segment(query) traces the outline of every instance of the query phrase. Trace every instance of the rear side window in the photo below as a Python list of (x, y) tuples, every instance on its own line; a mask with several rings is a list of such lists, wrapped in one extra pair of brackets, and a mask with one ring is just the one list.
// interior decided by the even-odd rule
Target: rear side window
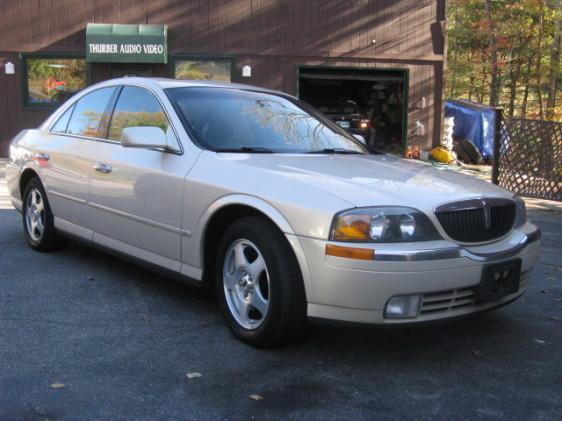
[(137, 87), (125, 86), (120, 94), (113, 113), (109, 127), (108, 138), (112, 140), (120, 141), (123, 128), (145, 126), (158, 127), (167, 132), (169, 124), (166, 116), (158, 100), (148, 91), (142, 88)]
[(109, 87), (97, 90), (90, 93), (78, 100), (75, 106), (67, 128), (65, 133), (90, 137), (97, 137), (100, 124), (106, 108), (112, 96), (115, 91), (115, 87)]
[(68, 108), (58, 120), (52, 127), (51, 132), (58, 133), (66, 133), (67, 127), (71, 116), (75, 106), (76, 105), (72, 105), (72, 106)]

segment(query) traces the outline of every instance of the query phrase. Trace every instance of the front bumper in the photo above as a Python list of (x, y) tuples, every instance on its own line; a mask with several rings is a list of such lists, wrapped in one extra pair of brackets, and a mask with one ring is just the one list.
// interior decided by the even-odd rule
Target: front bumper
[[(375, 260), (357, 260), (325, 255), (326, 244), (343, 244), (303, 237), (297, 237), (303, 251), (302, 255), (306, 260), (305, 277), (309, 317), (353, 322), (389, 325), (430, 321), (456, 317), (497, 307), (514, 300), (525, 292), (534, 265), (538, 259), (540, 244), (540, 231), (532, 224), (528, 223), (522, 228), (515, 230), (505, 238), (492, 244), (473, 247), (465, 247), (446, 241), (437, 241), (428, 243), (380, 244), (352, 245), (354, 246), (375, 249)], [(474, 289), (480, 282), (484, 265), (512, 260), (521, 259), (521, 278), (519, 290), (494, 302), (476, 303)], [(420, 294), (422, 302), (417, 317), (405, 319), (384, 319), (384, 309), (389, 299), (396, 295)]]

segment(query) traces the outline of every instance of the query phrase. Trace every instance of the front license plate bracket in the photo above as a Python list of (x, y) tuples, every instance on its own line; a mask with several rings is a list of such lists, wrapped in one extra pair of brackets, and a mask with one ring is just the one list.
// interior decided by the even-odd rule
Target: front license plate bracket
[(495, 264), (487, 265), (483, 267), (482, 272), (481, 281), (475, 290), (477, 302), (486, 302), (498, 300), (519, 290), (519, 286), (521, 274), (521, 260), (518, 259)]

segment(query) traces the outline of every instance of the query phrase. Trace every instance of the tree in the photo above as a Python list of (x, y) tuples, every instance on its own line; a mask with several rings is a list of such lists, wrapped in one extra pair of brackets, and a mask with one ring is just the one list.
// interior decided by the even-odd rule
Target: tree
[(484, 0), (485, 9), (488, 22), (488, 33), (489, 47), (491, 54), (491, 85), (489, 102), (491, 106), (497, 106), (498, 104), (499, 85), (498, 64), (497, 43), (494, 20), (492, 14), (492, 4), (491, 0)]
[(554, 118), (557, 89), (557, 82), (560, 76), (560, 58), (561, 40), (562, 4), (561, 0), (557, 0), (553, 2), (554, 20), (554, 34), (550, 57), (549, 75), (548, 88), (547, 86), (548, 96), (546, 106), (546, 117), (551, 120)]
[(562, 120), (562, 101), (558, 100), (562, 87), (560, 78), (561, 30), (561, 0), (450, 0), (448, 10), (448, 57), (447, 94), (452, 98), (466, 98), (480, 102), (505, 107), (507, 115)]

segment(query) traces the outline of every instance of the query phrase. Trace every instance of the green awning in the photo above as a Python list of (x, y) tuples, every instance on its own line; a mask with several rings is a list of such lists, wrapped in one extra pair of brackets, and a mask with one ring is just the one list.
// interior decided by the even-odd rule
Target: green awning
[(147, 63), (167, 63), (167, 25), (136, 25), (114, 24), (95, 24), (89, 23), (86, 30), (86, 62)]

